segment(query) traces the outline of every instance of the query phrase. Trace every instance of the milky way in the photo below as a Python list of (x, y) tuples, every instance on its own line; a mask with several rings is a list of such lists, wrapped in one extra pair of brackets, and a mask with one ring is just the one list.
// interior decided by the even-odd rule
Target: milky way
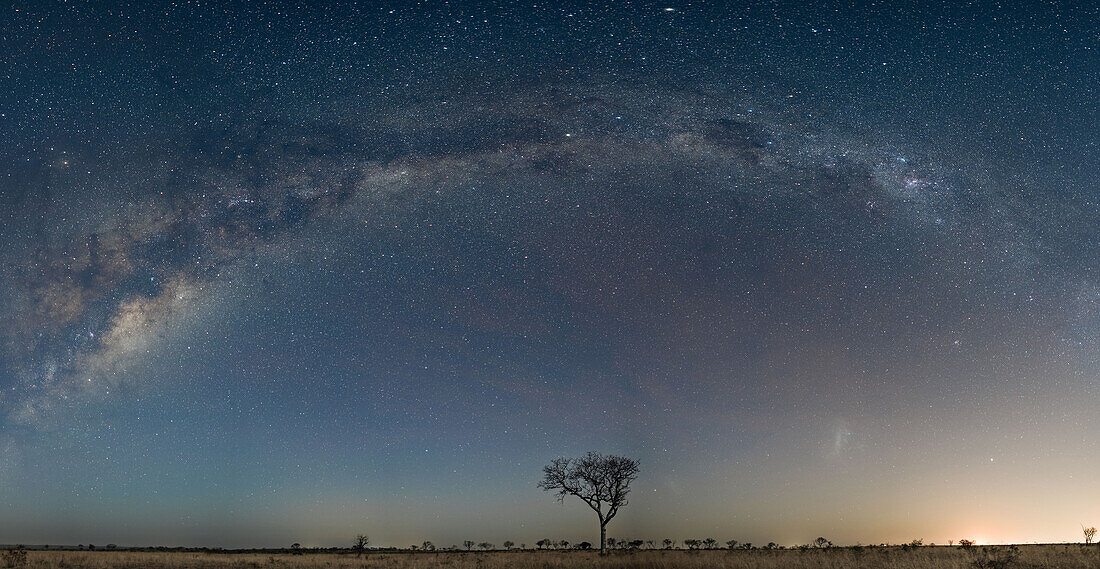
[[(622, 531), (651, 539), (682, 525), (696, 532), (798, 541), (837, 527), (836, 539), (865, 541), (984, 531), (993, 539), (1061, 535), (1060, 530), (976, 521), (949, 507), (953, 493), (922, 503), (901, 487), (968, 486), (985, 475), (999, 492), (1038, 495), (1016, 485), (1035, 463), (1083, 475), (1088, 462), (1069, 450), (1097, 422), (1067, 395), (1096, 396), (1100, 293), (1094, 152), (1065, 150), (1065, 164), (1052, 161), (1053, 146), (1079, 135), (1053, 133), (1022, 152), (1016, 129), (1035, 120), (1027, 115), (997, 131), (965, 99), (939, 113), (934, 92), (913, 88), (913, 108), (883, 112), (897, 91), (846, 86), (862, 80), (761, 52), (741, 65), (700, 56), (697, 70), (670, 62), (579, 68), (556, 61), (530, 72), (469, 62), (390, 70), (294, 75), (288, 88), (266, 71), (241, 73), (239, 92), (210, 96), (210, 108), (174, 110), (142, 129), (117, 116), (94, 137), (13, 119), (15, 138), (3, 146), (0, 354), (0, 477), (28, 495), (78, 496), (77, 519), (102, 511), (103, 503), (137, 501), (149, 509), (106, 508), (112, 530), (146, 539), (220, 540), (216, 528), (270, 516), (280, 501), (256, 501), (261, 494), (300, 492), (302, 503), (363, 506), (284, 506), (318, 529), (308, 539), (337, 544), (354, 525), (391, 540), (463, 538), (447, 516), (470, 512), (498, 542), (514, 521), (501, 511), (553, 509), (528, 491), (542, 461), (590, 448), (640, 456), (644, 474)], [(50, 500), (23, 540), (86, 540), (79, 524), (52, 531)], [(306, 534), (288, 523), (227, 538), (260, 544)], [(505, 506), (488, 499), (485, 472), (500, 472), (522, 506)], [(566, 512), (540, 525), (525, 517), (529, 537), (574, 532)], [(818, 485), (830, 496), (789, 525), (784, 515)], [(885, 502), (909, 512), (876, 531), (873, 512)], [(693, 17), (653, 10), (637, 25), (675, 25), (655, 19)], [(433, 499), (450, 506), (443, 519), (422, 520)], [(970, 509), (988, 513), (993, 494), (977, 492)], [(145, 533), (133, 529), (145, 515), (161, 518)], [(413, 504), (391, 527), (379, 520)], [(279, 49), (261, 60), (282, 67)], [(209, 514), (212, 528), (185, 520)], [(940, 74), (941, 88), (963, 89)], [(691, 486), (717, 498), (701, 502)], [(991, 463), (1010, 469), (984, 475)]]

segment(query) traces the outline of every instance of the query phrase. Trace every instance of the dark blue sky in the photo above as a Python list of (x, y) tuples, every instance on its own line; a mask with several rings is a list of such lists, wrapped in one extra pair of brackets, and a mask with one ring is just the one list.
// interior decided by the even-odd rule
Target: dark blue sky
[(559, 504), (533, 486), (548, 460), (592, 450), (636, 457), (643, 465), (630, 504), (609, 528), (612, 535), (646, 539), (716, 538), (801, 544), (823, 534), (837, 542), (1071, 540), (1100, 504), (1079, 490), (1094, 470), (1100, 320), (1097, 8), (1074, 4), (938, 6), (624, 3), (560, 5), (435, 3), (384, 5), (27, 3), (4, 9), (0, 38), (0, 380), (0, 540), (16, 542), (220, 545), (345, 545), (359, 532), (381, 545), (592, 539), (594, 522), (580, 503)]

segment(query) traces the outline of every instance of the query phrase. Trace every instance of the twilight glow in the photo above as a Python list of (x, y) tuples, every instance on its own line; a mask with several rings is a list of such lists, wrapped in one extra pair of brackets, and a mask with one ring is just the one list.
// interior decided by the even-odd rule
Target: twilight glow
[(0, 517), (2, 543), (246, 546), (347, 545), (362, 532), (376, 545), (593, 539), (594, 519), (580, 501), (558, 502), (535, 486), (547, 461), (592, 450), (637, 458), (642, 466), (627, 506), (608, 528), (621, 538), (805, 543), (822, 534), (838, 544), (974, 539), (983, 543), (1069, 541), (1100, 520), (1100, 495), (1095, 490), (1100, 422), (1100, 166), (1096, 10), (1057, 3), (1035, 8), (798, 8), (773, 5), (485, 3), (261, 5), (34, 2), (4, 9), (0, 29)]

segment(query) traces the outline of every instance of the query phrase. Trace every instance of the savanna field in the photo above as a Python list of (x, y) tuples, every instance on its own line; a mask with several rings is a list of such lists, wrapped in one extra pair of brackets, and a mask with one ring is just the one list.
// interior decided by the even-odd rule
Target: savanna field
[(360, 557), (345, 553), (267, 554), (247, 553), (170, 552), (28, 551), (24, 560), (5, 557), (0, 565), (33, 569), (58, 568), (83, 569), (206, 569), (271, 568), (306, 569), (319, 568), (424, 569), (437, 567), (459, 569), (569, 569), (579, 567), (606, 569), (646, 568), (657, 569), (743, 568), (747, 569), (874, 568), (926, 569), (1100, 568), (1100, 547), (1071, 544), (960, 548), (956, 547), (882, 548), (835, 548), (824, 550), (650, 551), (618, 552), (602, 557), (595, 552), (569, 551), (453, 552), (429, 553), (371, 553)]

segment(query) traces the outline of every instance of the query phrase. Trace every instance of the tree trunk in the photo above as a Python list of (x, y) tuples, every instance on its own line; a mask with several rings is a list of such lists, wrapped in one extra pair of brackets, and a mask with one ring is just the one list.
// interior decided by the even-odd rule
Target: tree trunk
[(600, 555), (606, 555), (606, 523), (601, 520), (601, 525), (600, 529), (601, 533), (600, 544)]

